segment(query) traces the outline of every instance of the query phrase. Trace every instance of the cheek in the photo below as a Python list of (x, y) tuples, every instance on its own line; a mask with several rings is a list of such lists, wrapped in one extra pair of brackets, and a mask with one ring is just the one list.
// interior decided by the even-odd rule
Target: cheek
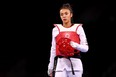
[(69, 16), (66, 18), (69, 20), (72, 18)]
[(60, 17), (62, 21), (63, 19), (62, 15), (61, 17)]
[(73, 16), (69, 15), (68, 14), (68, 18), (71, 18)]

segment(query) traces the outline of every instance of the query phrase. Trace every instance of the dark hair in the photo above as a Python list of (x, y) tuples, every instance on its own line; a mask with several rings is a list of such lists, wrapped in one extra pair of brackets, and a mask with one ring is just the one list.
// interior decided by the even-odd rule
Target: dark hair
[(62, 9), (69, 9), (72, 14), (73, 12), (71, 5), (68, 3), (64, 3), (66, 4), (63, 4), (61, 8), (60, 7), (60, 11)]
[[(66, 3), (62, 5), (60, 9), (60, 10), (63, 9), (69, 9), (72, 14), (73, 14), (72, 6), (68, 3)], [(74, 23), (73, 18), (71, 18), (71, 22)]]

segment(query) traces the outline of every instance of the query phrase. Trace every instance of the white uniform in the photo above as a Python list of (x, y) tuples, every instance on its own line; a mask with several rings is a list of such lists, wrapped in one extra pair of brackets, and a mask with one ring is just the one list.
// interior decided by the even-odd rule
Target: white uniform
[[(80, 44), (76, 43), (72, 43), (73, 46), (77, 49), (82, 52), (87, 52), (89, 48), (88, 45), (86, 36), (82, 26), (80, 26), (79, 25), (83, 25), (81, 24), (75, 24), (69, 28), (66, 28), (64, 27), (60, 24), (54, 24), (57, 26), (53, 28), (52, 35), (52, 42), (50, 57), (50, 62), (48, 66), (48, 75), (50, 72), (49, 70), (51, 69), (52, 71), (54, 64), (54, 58), (56, 55), (56, 42), (55, 38), (59, 33), (59, 28), (60, 30), (61, 31), (76, 31), (79, 36), (80, 40)], [(70, 58), (73, 65), (74, 71), (75, 71), (75, 75), (73, 75), (71, 71), (72, 71), (71, 67), (71, 63), (70, 63), (69, 59), (65, 58), (58, 58), (57, 63), (55, 77), (82, 77), (83, 69), (83, 67), (81, 59), (77, 58)], [(79, 26), (78, 29), (77, 30), (77, 25), (78, 27)]]

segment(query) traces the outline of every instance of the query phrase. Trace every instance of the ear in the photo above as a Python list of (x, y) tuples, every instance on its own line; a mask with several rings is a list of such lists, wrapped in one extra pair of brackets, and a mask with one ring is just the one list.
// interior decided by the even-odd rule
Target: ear
[(73, 17), (73, 14), (71, 12), (71, 17)]

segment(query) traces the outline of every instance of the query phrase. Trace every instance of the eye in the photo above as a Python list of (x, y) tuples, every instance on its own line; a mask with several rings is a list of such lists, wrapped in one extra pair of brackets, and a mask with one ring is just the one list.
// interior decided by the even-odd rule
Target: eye
[(63, 13), (61, 13), (60, 16), (63, 16)]
[(66, 13), (65, 11), (65, 15), (68, 15), (67, 11)]

